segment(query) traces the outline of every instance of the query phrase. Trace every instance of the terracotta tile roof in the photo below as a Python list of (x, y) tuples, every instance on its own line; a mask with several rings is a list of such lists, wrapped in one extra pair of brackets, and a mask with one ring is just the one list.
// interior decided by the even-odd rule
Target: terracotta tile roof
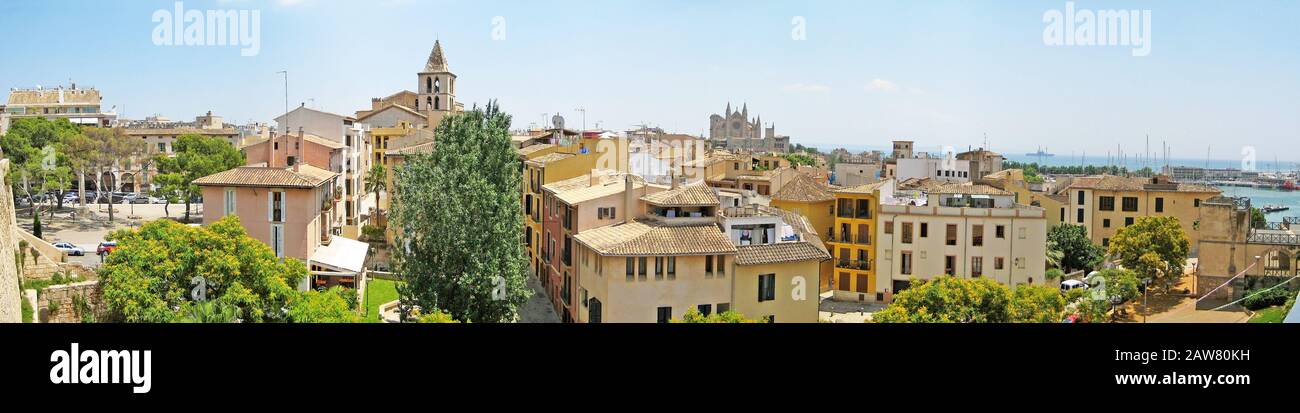
[(527, 163), (536, 166), (543, 166), (550, 163), (574, 157), (576, 155), (565, 153), (552, 153), (534, 159), (528, 160)]
[(260, 166), (242, 166), (200, 178), (194, 181), (194, 185), (206, 186), (272, 187), (277, 188), (314, 188), (339, 175), (335, 173), (306, 164), (300, 164), (298, 172), (291, 168), (271, 168)]
[(589, 187), (591, 182), (591, 175), (588, 174), (558, 181), (543, 185), (543, 190), (544, 190), (554, 193), (560, 193), (576, 189)]
[(527, 146), (517, 149), (518, 154), (526, 156), (536, 152), (542, 150), (555, 147), (556, 145), (547, 143), (549, 144), (538, 144)]
[(932, 191), (943, 187), (945, 183), (927, 177), (925, 178), (910, 178), (899, 183), (897, 187), (901, 190), (909, 190)]
[(1077, 177), (1064, 189), (1084, 189), (1114, 191), (1150, 191), (1173, 192), (1189, 192), (1222, 193), (1216, 188), (1204, 185), (1169, 182), (1161, 184), (1154, 184), (1151, 179), (1138, 177), (1123, 177), (1111, 175), (1096, 175), (1098, 176)]
[(1014, 195), (1010, 192), (990, 186), (985, 185), (966, 183), (959, 184), (950, 183), (929, 191), (933, 193), (954, 194), (977, 195)]
[(683, 186), (670, 190), (656, 193), (645, 196), (640, 199), (654, 205), (663, 206), (716, 206), (721, 203), (711, 187), (701, 184)]
[(651, 222), (637, 220), (629, 222), (582, 231), (574, 239), (604, 256), (644, 256), (649, 255), (662, 256), (734, 254), (738, 250), (716, 225), (686, 226), (667, 226)]
[(755, 265), (794, 262), (814, 260), (818, 262), (832, 258), (827, 252), (808, 242), (785, 242), (773, 244), (741, 246), (737, 247), (737, 255), (734, 262), (738, 265)]
[(837, 190), (836, 193), (851, 194), (872, 194), (881, 187), (885, 185), (888, 181), (883, 180), (878, 182), (861, 185), (854, 187)]
[(797, 202), (821, 202), (834, 200), (834, 195), (831, 188), (828, 184), (819, 181), (805, 174), (796, 174), (794, 179), (782, 186), (781, 190), (771, 196), (771, 200)]
[[(557, 199), (569, 205), (576, 205), (582, 202), (622, 193), (626, 188), (625, 176), (610, 170), (592, 170), (596, 176), (594, 184), (590, 174), (549, 184), (543, 186), (544, 190), (554, 193)], [(644, 180), (632, 175), (633, 189), (643, 188)]]
[(399, 110), (415, 116), (415, 117), (427, 120), (427, 116), (412, 109), (405, 106), (394, 103), (392, 103), (377, 110), (370, 111), (364, 115), (357, 118), (357, 121), (363, 121), (368, 118), (391, 109)]
[(402, 156), (410, 154), (423, 153), (432, 153), (435, 146), (434, 142), (429, 141), (424, 143), (407, 146), (397, 149), (391, 149), (385, 152), (386, 155), (393, 156)]

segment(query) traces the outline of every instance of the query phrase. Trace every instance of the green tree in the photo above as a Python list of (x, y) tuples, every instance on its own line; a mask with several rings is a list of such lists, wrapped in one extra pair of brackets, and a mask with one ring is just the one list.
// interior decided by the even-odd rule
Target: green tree
[(1040, 285), (1022, 285), (1013, 289), (1010, 304), (1008, 308), (1010, 322), (1017, 323), (1053, 323), (1062, 321), (1062, 314), (1067, 303), (1064, 297), (1058, 288)]
[(1110, 242), (1108, 254), (1118, 260), (1123, 267), (1135, 271), (1141, 278), (1149, 283), (1158, 282), (1162, 284), (1168, 289), (1182, 277), (1184, 267), (1190, 251), (1190, 244), (1176, 217), (1163, 216), (1161, 217), (1141, 217), (1132, 225), (1120, 229)]
[(1049, 255), (1059, 256), (1059, 265), (1062, 270), (1068, 273), (1078, 270), (1090, 270), (1096, 267), (1104, 258), (1105, 251), (1099, 246), (1093, 244), (1087, 236), (1086, 230), (1083, 226), (1061, 223), (1051, 228), (1048, 233), (1048, 239)]
[(898, 294), (889, 306), (873, 315), (872, 322), (884, 323), (1044, 323), (1060, 321), (1066, 306), (1066, 300), (1057, 289), (1045, 286), (1024, 285), (1012, 289), (988, 278), (961, 278), (950, 276), (939, 276), (927, 281), (913, 280), (911, 287)]
[(233, 305), (216, 301), (204, 301), (202, 302), (188, 302), (183, 305), (180, 318), (176, 321), (182, 323), (235, 323), (239, 322), (239, 308)]
[(408, 318), (414, 308), (445, 311), (457, 320), (476, 322), (507, 322), (516, 319), (518, 308), (531, 294), (525, 284), (526, 260), (519, 241), (523, 227), (521, 206), (518, 197), (521, 190), (520, 164), (509, 138), (510, 116), (499, 110), (494, 102), (485, 107), (449, 116), (437, 127), (438, 147), (433, 153), (412, 155), (396, 173), (391, 218), (398, 231), (394, 246), (394, 269), (406, 282), (398, 287), (403, 317)]
[(200, 188), (192, 183), (196, 179), (240, 166), (245, 163), (245, 155), (223, 138), (203, 136), (194, 134), (186, 134), (178, 137), (173, 145), (175, 156), (156, 155), (154, 161), (160, 174), (158, 178), (163, 179), (162, 187), (156, 193), (171, 203), (174, 198), (182, 198), (186, 207), (184, 219), (187, 223), (190, 219), (191, 202), (202, 193)]
[(365, 190), (375, 195), (376, 208), (378, 208), (380, 201), (380, 192), (387, 191), (387, 169), (381, 164), (377, 163), (372, 165), (365, 178)]
[(988, 278), (965, 279), (949, 276), (939, 276), (927, 281), (913, 280), (911, 286), (894, 296), (894, 301), (885, 309), (875, 313), (872, 318), (873, 322), (886, 323), (1001, 323), (1010, 321), (1010, 293), (1006, 287)]
[(126, 229), (113, 232), (108, 238), (118, 242), (117, 249), (109, 255), (100, 271), (103, 300), (108, 308), (108, 320), (126, 322), (172, 322), (181, 320), (185, 316), (182, 309), (195, 298), (196, 288), (204, 286), (205, 299), (240, 308), (239, 318), (244, 322), (267, 322), (284, 321), (283, 311), (298, 294), (294, 287), (307, 276), (306, 265), (292, 257), (281, 261), (267, 245), (247, 235), (237, 217), (232, 214), (206, 227), (193, 227), (166, 220), (149, 222), (138, 229)]
[(356, 308), (357, 301), (355, 291), (337, 286), (324, 291), (309, 290), (296, 296), (291, 302), (288, 311), (288, 320), (295, 323), (358, 323), (363, 320)]
[(674, 319), (670, 321), (673, 323), (757, 323), (764, 322), (766, 318), (764, 320), (748, 319), (738, 312), (732, 311), (728, 311), (721, 313), (715, 313), (705, 316), (696, 309), (692, 308), (680, 319)]
[(108, 196), (108, 219), (111, 223), (114, 219), (114, 204), (111, 192), (119, 191), (121, 183), (115, 178), (110, 185), (105, 185), (103, 177), (115, 169), (131, 166), (145, 153), (145, 146), (143, 141), (127, 136), (122, 128), (91, 128), (84, 132), (92, 143), (93, 155), (87, 159), (95, 172), (97, 196)]
[(1261, 209), (1252, 207), (1251, 210), (1251, 224), (1252, 228), (1260, 228), (1264, 227), (1267, 223), (1267, 219), (1264, 213)]
[(1117, 305), (1136, 299), (1140, 295), (1139, 286), (1141, 282), (1135, 272), (1127, 269), (1117, 269), (1105, 269), (1098, 272), (1098, 275), (1105, 280), (1104, 288), (1106, 296), (1110, 298), (1111, 302)]

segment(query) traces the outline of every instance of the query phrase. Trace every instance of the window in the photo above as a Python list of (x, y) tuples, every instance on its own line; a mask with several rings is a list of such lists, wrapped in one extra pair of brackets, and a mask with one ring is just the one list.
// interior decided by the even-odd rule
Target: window
[(1156, 213), (1163, 213), (1164, 211), (1164, 198), (1160, 197), (1156, 197), (1158, 198), (1155, 198), (1155, 206), (1154, 208)]
[(725, 255), (719, 255), (715, 257), (717, 258), (716, 267), (716, 271), (717, 275), (721, 277), (725, 275)]
[(928, 223), (920, 223), (920, 232), (919, 236), (922, 238), (927, 238), (928, 236)]
[(946, 275), (955, 275), (956, 256), (949, 255), (945, 256), (944, 273)]
[(1199, 208), (1201, 204), (1201, 200), (1199, 199), (1194, 199), (1194, 207), (1195, 207)]
[(705, 273), (706, 277), (711, 277), (714, 271), (713, 258), (712, 256), (705, 256)]
[(1134, 212), (1138, 211), (1138, 198), (1134, 197), (1124, 197), (1122, 201), (1123, 202), (1122, 207), (1123, 211), (1128, 212)]
[(655, 273), (655, 280), (662, 280), (664, 277), (664, 266), (663, 257), (655, 257), (655, 267), (654, 265)]
[(634, 271), (635, 265), (633, 257), (626, 257), (626, 281), (631, 282), (634, 278)]
[(760, 302), (771, 301), (775, 299), (775, 275), (773, 274), (758, 275), (758, 301)]
[(272, 222), (284, 222), (284, 208), (285, 192), (268, 192), (268, 220)]
[(1103, 219), (1103, 228), (1110, 228), (1111, 226), (1111, 220), (1109, 219)]
[(971, 257), (971, 277), (980, 277), (983, 275), (982, 268), (982, 257)]
[(973, 225), (972, 230), (972, 246), (978, 247), (983, 246), (983, 241), (984, 233), (983, 235), (984, 225)]
[(657, 323), (669, 323), (672, 318), (672, 307), (657, 307)]
[(1003, 225), (997, 225), (995, 228), (995, 234), (996, 238), (1001, 239), (1005, 239), (1005, 226)]
[(227, 215), (234, 214), (236, 209), (236, 192), (234, 188), (225, 188), (225, 203), (224, 214)]
[(648, 257), (638, 257), (638, 278), (642, 281), (646, 280), (647, 274), (647, 263)]
[(893, 234), (893, 221), (886, 221), (883, 228), (885, 234)]
[(1085, 204), (1085, 192), (1083, 191), (1078, 191), (1077, 194), (1077, 200), (1076, 204), (1081, 206)]
[(598, 219), (616, 219), (615, 207), (608, 207), (606, 208), (598, 208)]
[(706, 316), (706, 317), (712, 314), (713, 305), (709, 304), (702, 304), (697, 306), (697, 309), (701, 315)]
[(676, 280), (676, 257), (671, 256), (666, 258), (667, 264), (667, 275), (669, 280)]
[(953, 224), (948, 224), (946, 227), (946, 245), (953, 246), (957, 245), (957, 225)]
[(912, 244), (912, 232), (913, 224), (909, 222), (904, 222), (906, 223), (901, 223), (901, 242), (904, 244)]
[(907, 275), (912, 275), (912, 252), (908, 251), (901, 252), (900, 267), (900, 274)]
[(1098, 209), (1102, 211), (1114, 211), (1115, 205), (1115, 198), (1112, 196), (1103, 196), (1099, 198), (1099, 202)]
[(1134, 224), (1134, 217), (1126, 217), (1125, 220), (1125, 226), (1130, 226)]
[(1103, 238), (1102, 243), (1104, 248), (1109, 246), (1109, 238)]
[(1004, 257), (995, 257), (994, 262), (994, 269), (997, 270), (1003, 270), (1005, 266)]
[(730, 311), (730, 303), (719, 303), (716, 307), (716, 311), (720, 314)]
[(1077, 222), (1080, 223), (1084, 223), (1084, 209), (1080, 208), (1077, 212)]
[(284, 229), (283, 224), (271, 224), (271, 245), (277, 258), (284, 258)]

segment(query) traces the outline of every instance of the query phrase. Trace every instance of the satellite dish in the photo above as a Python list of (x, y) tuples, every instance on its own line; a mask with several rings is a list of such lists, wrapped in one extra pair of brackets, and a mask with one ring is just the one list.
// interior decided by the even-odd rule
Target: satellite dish
[(563, 129), (565, 122), (563, 117), (557, 114), (553, 116), (551, 120), (554, 128), (559, 129)]

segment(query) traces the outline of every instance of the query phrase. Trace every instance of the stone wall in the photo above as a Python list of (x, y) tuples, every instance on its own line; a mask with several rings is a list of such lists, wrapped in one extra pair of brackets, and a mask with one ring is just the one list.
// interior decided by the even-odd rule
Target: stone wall
[(5, 183), (9, 169), (9, 159), (0, 159), (0, 323), (14, 323), (21, 322), (20, 283), (16, 254), (18, 249), (16, 217), (12, 200), (13, 200), (9, 185)]
[(37, 310), (41, 323), (79, 323), (85, 321), (94, 322), (99, 320), (104, 310), (101, 298), (101, 292), (98, 281), (87, 281), (73, 284), (46, 287), (39, 295)]

